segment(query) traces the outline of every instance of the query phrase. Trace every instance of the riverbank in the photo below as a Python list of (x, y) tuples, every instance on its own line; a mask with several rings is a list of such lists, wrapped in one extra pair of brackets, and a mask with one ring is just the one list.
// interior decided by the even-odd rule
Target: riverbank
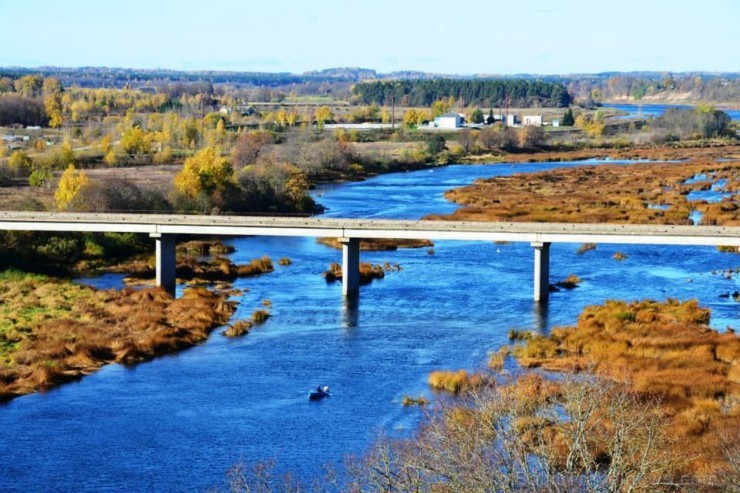
[(213, 329), (226, 323), (236, 307), (226, 296), (198, 288), (186, 289), (177, 300), (159, 288), (144, 289), (100, 290), (45, 276), (6, 271), (0, 277), (0, 402), (25, 394), (46, 390), (63, 383), (79, 379), (110, 363), (133, 364), (187, 348), (204, 341)]

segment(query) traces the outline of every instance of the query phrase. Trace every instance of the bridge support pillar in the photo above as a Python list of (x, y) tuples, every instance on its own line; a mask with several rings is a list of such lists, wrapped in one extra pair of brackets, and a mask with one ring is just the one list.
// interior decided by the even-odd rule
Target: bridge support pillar
[(156, 239), (156, 285), (163, 288), (174, 297), (176, 290), (176, 236), (165, 234), (151, 234), (150, 236)]
[(342, 245), (342, 292), (344, 296), (351, 296), (359, 294), (360, 277), (359, 272), (360, 246), (360, 238), (339, 238)]
[(532, 242), (531, 245), (534, 249), (534, 301), (539, 302), (547, 302), (549, 297), (549, 264), (550, 242)]

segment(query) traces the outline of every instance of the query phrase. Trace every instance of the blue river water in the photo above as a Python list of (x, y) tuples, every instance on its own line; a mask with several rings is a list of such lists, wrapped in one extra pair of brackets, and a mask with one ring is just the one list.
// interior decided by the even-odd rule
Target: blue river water
[[(713, 310), (712, 324), (719, 329), (739, 325), (740, 304), (719, 295), (740, 290), (739, 275), (729, 280), (715, 271), (740, 266), (740, 255), (718, 253), (716, 248), (606, 245), (578, 256), (576, 243), (552, 245), (551, 280), (557, 282), (573, 272), (584, 280), (578, 289), (554, 293), (545, 310), (532, 301), (533, 252), (529, 244), (498, 244), (483, 242), (437, 242), (431, 255), (426, 248), (361, 254), (363, 261), (399, 263), (403, 269), (363, 288), (356, 303), (343, 300), (339, 284), (327, 284), (320, 274), (332, 262), (340, 261), (341, 253), (306, 238), (251, 237), (228, 240), (238, 249), (231, 257), (238, 263), (266, 254), (275, 260), (287, 255), (293, 263), (263, 277), (239, 280), (235, 287), (245, 289), (236, 317), (248, 317), (266, 297), (272, 301), (272, 318), (241, 339), (226, 339), (218, 329), (203, 345), (132, 367), (111, 365), (86, 378), (45, 393), (24, 396), (0, 407), (0, 492), (39, 492), (203, 491), (214, 486), (224, 488), (226, 471), (235, 463), (274, 458), (279, 471), (290, 471), (307, 480), (321, 475), (323, 465), (340, 467), (345, 454), (361, 454), (379, 433), (402, 434), (414, 429), (421, 417), (421, 410), (401, 406), (403, 395), (430, 395), (425, 380), (434, 369), (480, 368), (488, 354), (507, 343), (507, 331), (515, 327), (542, 331), (574, 322), (583, 307), (610, 299), (695, 298)], [(550, 169), (582, 163), (451, 166), (422, 171), (384, 175), (363, 182), (324, 186), (315, 191), (316, 199), (327, 206), (326, 216), (412, 218), (456, 209), (441, 196), (446, 190), (472, 182), (476, 178)], [(308, 402), (307, 392), (319, 384), (331, 386), (334, 396), (319, 402)], [(120, 275), (110, 275), (85, 282), (104, 287), (121, 285)], [(629, 255), (625, 261), (611, 259), (616, 250)]]
[[(613, 108), (628, 113), (621, 118), (639, 118), (658, 117), (662, 115), (667, 109), (672, 108), (685, 109), (694, 108), (690, 105), (655, 104), (646, 104), (642, 105), (632, 104), (623, 104), (619, 103), (613, 104), (604, 104), (604, 108)], [(740, 120), (740, 110), (732, 110), (722, 109), (733, 120)]]

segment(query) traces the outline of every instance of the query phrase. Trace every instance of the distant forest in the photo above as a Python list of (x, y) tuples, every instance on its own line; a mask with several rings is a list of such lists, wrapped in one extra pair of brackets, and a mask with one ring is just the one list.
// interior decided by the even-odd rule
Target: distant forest
[(593, 74), (493, 76), (446, 75), (413, 71), (379, 73), (371, 69), (350, 67), (328, 69), (297, 74), (283, 73), (214, 71), (189, 71), (96, 67), (39, 67), (35, 68), (0, 67), (0, 87), (3, 79), (14, 80), (27, 75), (56, 78), (66, 87), (99, 88), (132, 88), (171, 94), (199, 92), (221, 94), (233, 90), (243, 91), (251, 102), (279, 102), (290, 94), (297, 96), (320, 96), (362, 104), (390, 104), (393, 97), (398, 105), (429, 106), (433, 101), (451, 96), (468, 104), (483, 106), (504, 106), (506, 93), (511, 106), (566, 106), (571, 99), (588, 105), (614, 101), (692, 103), (703, 102), (740, 105), (740, 73), (609, 72)]
[(465, 105), (473, 104), (486, 107), (502, 107), (508, 105), (515, 107), (567, 107), (571, 102), (571, 97), (564, 86), (558, 83), (524, 80), (462, 80), (445, 79), (441, 80), (383, 81), (356, 84), (352, 90), (352, 95), (361, 104), (375, 104), (388, 106), (393, 102), (400, 106), (430, 106), (433, 102), (451, 97), (457, 100), (462, 100)]

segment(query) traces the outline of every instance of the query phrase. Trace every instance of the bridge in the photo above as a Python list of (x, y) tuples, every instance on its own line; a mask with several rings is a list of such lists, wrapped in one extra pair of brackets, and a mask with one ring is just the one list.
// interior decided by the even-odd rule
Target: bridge
[(360, 239), (418, 239), (529, 242), (534, 252), (534, 301), (546, 301), (549, 294), (549, 252), (551, 243), (595, 243), (674, 245), (696, 245), (731, 246), (740, 249), (740, 227), (710, 226), (550, 223), (527, 223), (403, 220), (339, 219), (283, 217), (73, 213), (16, 212), (0, 211), (0, 230), (46, 231), (53, 232), (123, 232), (148, 234), (155, 240), (156, 256), (156, 283), (173, 294), (175, 290), (175, 250), (177, 237), (186, 235), (221, 236), (293, 236), (338, 238), (342, 244), (343, 295), (355, 295), (359, 289)]

